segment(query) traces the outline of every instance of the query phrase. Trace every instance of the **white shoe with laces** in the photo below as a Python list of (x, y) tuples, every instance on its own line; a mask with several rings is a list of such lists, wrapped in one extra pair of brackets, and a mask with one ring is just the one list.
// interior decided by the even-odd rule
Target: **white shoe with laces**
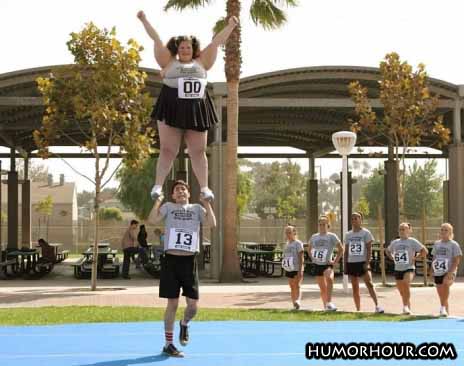
[(442, 306), (441, 308), (440, 306), (440, 317), (448, 317), (448, 313), (447, 312), (446, 307)]
[(406, 315), (411, 315), (412, 313), (408, 306), (404, 306), (403, 309), (403, 314)]
[(382, 307), (378, 306), (376, 306), (375, 309), (375, 313), (382, 314), (384, 313), (384, 309)]
[(331, 302), (327, 304), (325, 309), (328, 311), (337, 311), (337, 307), (332, 303)]

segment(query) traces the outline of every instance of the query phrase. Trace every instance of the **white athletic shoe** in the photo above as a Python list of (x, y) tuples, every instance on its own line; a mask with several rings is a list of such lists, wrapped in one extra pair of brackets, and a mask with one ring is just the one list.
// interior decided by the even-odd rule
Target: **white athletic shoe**
[(412, 315), (412, 313), (409, 307), (408, 306), (404, 306), (403, 309), (403, 314), (406, 315)]
[(380, 306), (376, 306), (375, 311), (375, 313), (383, 314), (384, 313), (384, 309), (381, 307)]
[(201, 198), (206, 201), (210, 202), (214, 200), (214, 195), (212, 191), (208, 188), (203, 188), (203, 189), (200, 194)]
[(325, 308), (326, 311), (337, 311), (337, 307), (332, 303), (331, 302), (327, 304)]
[(440, 317), (448, 317), (448, 313), (447, 312), (446, 307), (442, 306), (440, 308)]
[(162, 186), (156, 185), (152, 188), (150, 195), (154, 202), (155, 201), (163, 197), (162, 188)]
[(301, 306), (299, 301), (295, 301), (293, 304), (294, 310), (299, 310)]

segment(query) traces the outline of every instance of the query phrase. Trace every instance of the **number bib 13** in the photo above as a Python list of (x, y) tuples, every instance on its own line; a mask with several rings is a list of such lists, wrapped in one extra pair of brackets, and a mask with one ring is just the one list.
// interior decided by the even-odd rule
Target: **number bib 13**
[(190, 77), (183, 78), (178, 78), (178, 98), (183, 99), (198, 99), (203, 98), (205, 91), (207, 80), (205, 79)]
[(198, 251), (198, 233), (192, 230), (175, 228), (171, 228), (169, 235), (168, 250), (182, 250), (194, 253)]
[(297, 270), (295, 269), (294, 258), (292, 257), (284, 257), (282, 260), (282, 266), (284, 269), (285, 270), (289, 272)]
[(432, 263), (432, 267), (435, 275), (440, 275), (444, 274), (448, 272), (448, 259), (444, 259), (436, 258)]
[(409, 264), (409, 256), (407, 251), (403, 250), (399, 250), (394, 253), (394, 259), (395, 263), (400, 264)]
[(328, 249), (319, 249), (313, 248), (311, 252), (312, 258), (314, 262), (319, 263), (325, 263), (327, 259)]
[(364, 248), (365, 246), (363, 241), (350, 241), (349, 244), (349, 255), (352, 256), (364, 256)]

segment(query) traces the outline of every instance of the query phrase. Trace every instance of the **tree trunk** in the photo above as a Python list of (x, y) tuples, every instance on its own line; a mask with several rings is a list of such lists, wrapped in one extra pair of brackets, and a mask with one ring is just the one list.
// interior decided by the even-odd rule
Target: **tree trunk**
[[(225, 70), (227, 81), (228, 90), (227, 103), (227, 133), (225, 183), (225, 209), (226, 215), (224, 215), (224, 250), (223, 265), (220, 277), (220, 282), (234, 282), (241, 281), (241, 274), (237, 246), (238, 241), (237, 232), (237, 171), (238, 121), (239, 106), (238, 105), (238, 95), (241, 57), (240, 54), (240, 27), (237, 27), (232, 33), (226, 44)], [(239, 19), (240, 11), (240, 1), (236, 0), (227, 0), (227, 17), (235, 16)]]
[(99, 237), (98, 239), (99, 219), (99, 213), (100, 191), (101, 181), (99, 176), (99, 172), (98, 159), (96, 159), (96, 178), (95, 183), (96, 181), (95, 189), (96, 187), (95, 196), (94, 212), (95, 218), (95, 228), (93, 253), (93, 257), (91, 279), (91, 290), (94, 291), (97, 289), (98, 264), (98, 245)]

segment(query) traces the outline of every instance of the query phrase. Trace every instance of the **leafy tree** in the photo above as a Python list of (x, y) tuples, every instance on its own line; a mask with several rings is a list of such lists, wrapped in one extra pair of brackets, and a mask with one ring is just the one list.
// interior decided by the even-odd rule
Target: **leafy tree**
[(422, 167), (416, 161), (409, 168), (405, 183), (405, 210), (406, 216), (412, 219), (418, 219), (422, 217), (424, 208), (428, 217), (436, 217), (441, 215), (443, 206), (443, 201), (441, 192), (442, 184), (442, 177), (438, 176), (437, 171), (437, 161), (435, 159), (427, 161)]
[(251, 174), (248, 172), (243, 172), (239, 170), (238, 173), (237, 199), (237, 203), (238, 213), (239, 217), (243, 215), (244, 213), (248, 211), (248, 206), (250, 202), (251, 198), (252, 190), (252, 185)]
[[(225, 212), (237, 212), (237, 202), (236, 198), (237, 190), (238, 165), (237, 160), (238, 132), (238, 95), (241, 67), (241, 29), (238, 25), (230, 36), (225, 46), (225, 71), (228, 91), (227, 102), (227, 133), (225, 183)], [(280, 6), (297, 6), (296, 0), (252, 0), (250, 4), (249, 13), (253, 22), (257, 25), (261, 25), (264, 29), (275, 29), (281, 27), (286, 21), (286, 15)], [(241, 279), (241, 274), (237, 252), (237, 215), (226, 215), (224, 219), (224, 252), (221, 281), (237, 281)], [(229, 18), (234, 16), (240, 19), (242, 0), (225, 0), (226, 17), (217, 21), (215, 32), (223, 28)], [(181, 11), (188, 8), (196, 9), (212, 2), (211, 0), (167, 0), (165, 10), (172, 8)]]
[(383, 213), (384, 207), (384, 180), (383, 169), (380, 165), (378, 168), (374, 169), (371, 176), (367, 179), (367, 183), (362, 189), (362, 195), (368, 203), (369, 211), (367, 217), (376, 218), (377, 216), (377, 208), (379, 204)]
[[(71, 38), (67, 43), (68, 48), (74, 57), (75, 64), (53, 70), (51, 78), (37, 78), (38, 87), (43, 96), (45, 107), (45, 111), (42, 121), (42, 127), (34, 132), (34, 139), (40, 154), (44, 159), (50, 155), (49, 148), (51, 144), (70, 143), (93, 155), (95, 163), (94, 177), (90, 178), (82, 173), (78, 172), (95, 185), (95, 233), (94, 258), (98, 258), (98, 216), (101, 190), (111, 179), (115, 171), (107, 177), (112, 146), (117, 146), (125, 153), (123, 161), (134, 168), (140, 166), (141, 162), (149, 156), (150, 148), (153, 143), (153, 130), (149, 126), (152, 101), (148, 93), (144, 93), (146, 74), (139, 69), (141, 47), (132, 39), (128, 41), (127, 49), (117, 39), (115, 30), (99, 29), (92, 23), (88, 23), (80, 33), (71, 33)], [(93, 261), (91, 285), (92, 290), (96, 290), (97, 260)]]
[(368, 217), (370, 212), (370, 209), (368, 200), (363, 196), (362, 195), (355, 206), (355, 211), (360, 212), (362, 213), (364, 217)]
[[(32, 160), (29, 160), (29, 164), (28, 175), (29, 179), (34, 182), (46, 182), (48, 178), (48, 167), (42, 164), (37, 163)], [(24, 179), (24, 159), (16, 159), (16, 163), (18, 174), (19, 179)]]
[[(369, 100), (367, 87), (363, 87), (358, 81), (350, 83), (349, 91), (355, 104), (355, 111), (359, 119), (351, 124), (353, 130), (366, 136), (371, 144), (379, 136), (384, 137), (389, 145), (393, 148), (396, 161), (402, 162), (403, 172), (406, 172), (405, 155), (410, 147), (428, 145), (438, 147), (448, 144), (450, 137), (450, 130), (444, 126), (442, 116), (438, 115), (437, 111), (439, 96), (431, 94), (428, 86), (427, 75), (424, 64), (419, 64), (416, 71), (406, 62), (400, 60), (398, 53), (390, 53), (385, 56), (385, 60), (380, 63), (380, 69), (381, 77), (379, 82), (380, 92), (380, 100), (384, 108), (382, 117), (376, 114)], [(401, 211), (404, 206), (404, 193), (405, 175), (398, 171), (398, 181), (400, 196), (399, 205)]]
[(48, 240), (49, 228), (49, 223), (53, 210), (53, 199), (51, 195), (47, 195), (46, 197), (38, 202), (36, 207), (35, 210), (39, 215), (38, 222), (38, 236), (41, 237), (41, 224), (45, 224), (46, 226), (46, 240)]
[(95, 193), (91, 191), (87, 191), (85, 190), (81, 192), (78, 192), (77, 195), (77, 203), (78, 207), (87, 206), (90, 200), (94, 199), (95, 195)]
[(156, 159), (151, 157), (144, 161), (140, 168), (136, 170), (124, 164), (119, 170), (116, 176), (120, 183), (120, 187), (117, 196), (123, 205), (133, 212), (142, 220), (146, 220), (153, 206), (153, 201), (147, 198), (147, 192), (150, 192), (154, 179), (154, 172), (156, 165)]
[(99, 213), (99, 218), (100, 220), (111, 221), (122, 221), (123, 219), (121, 210), (117, 208), (111, 207), (107, 208), (100, 208)]

